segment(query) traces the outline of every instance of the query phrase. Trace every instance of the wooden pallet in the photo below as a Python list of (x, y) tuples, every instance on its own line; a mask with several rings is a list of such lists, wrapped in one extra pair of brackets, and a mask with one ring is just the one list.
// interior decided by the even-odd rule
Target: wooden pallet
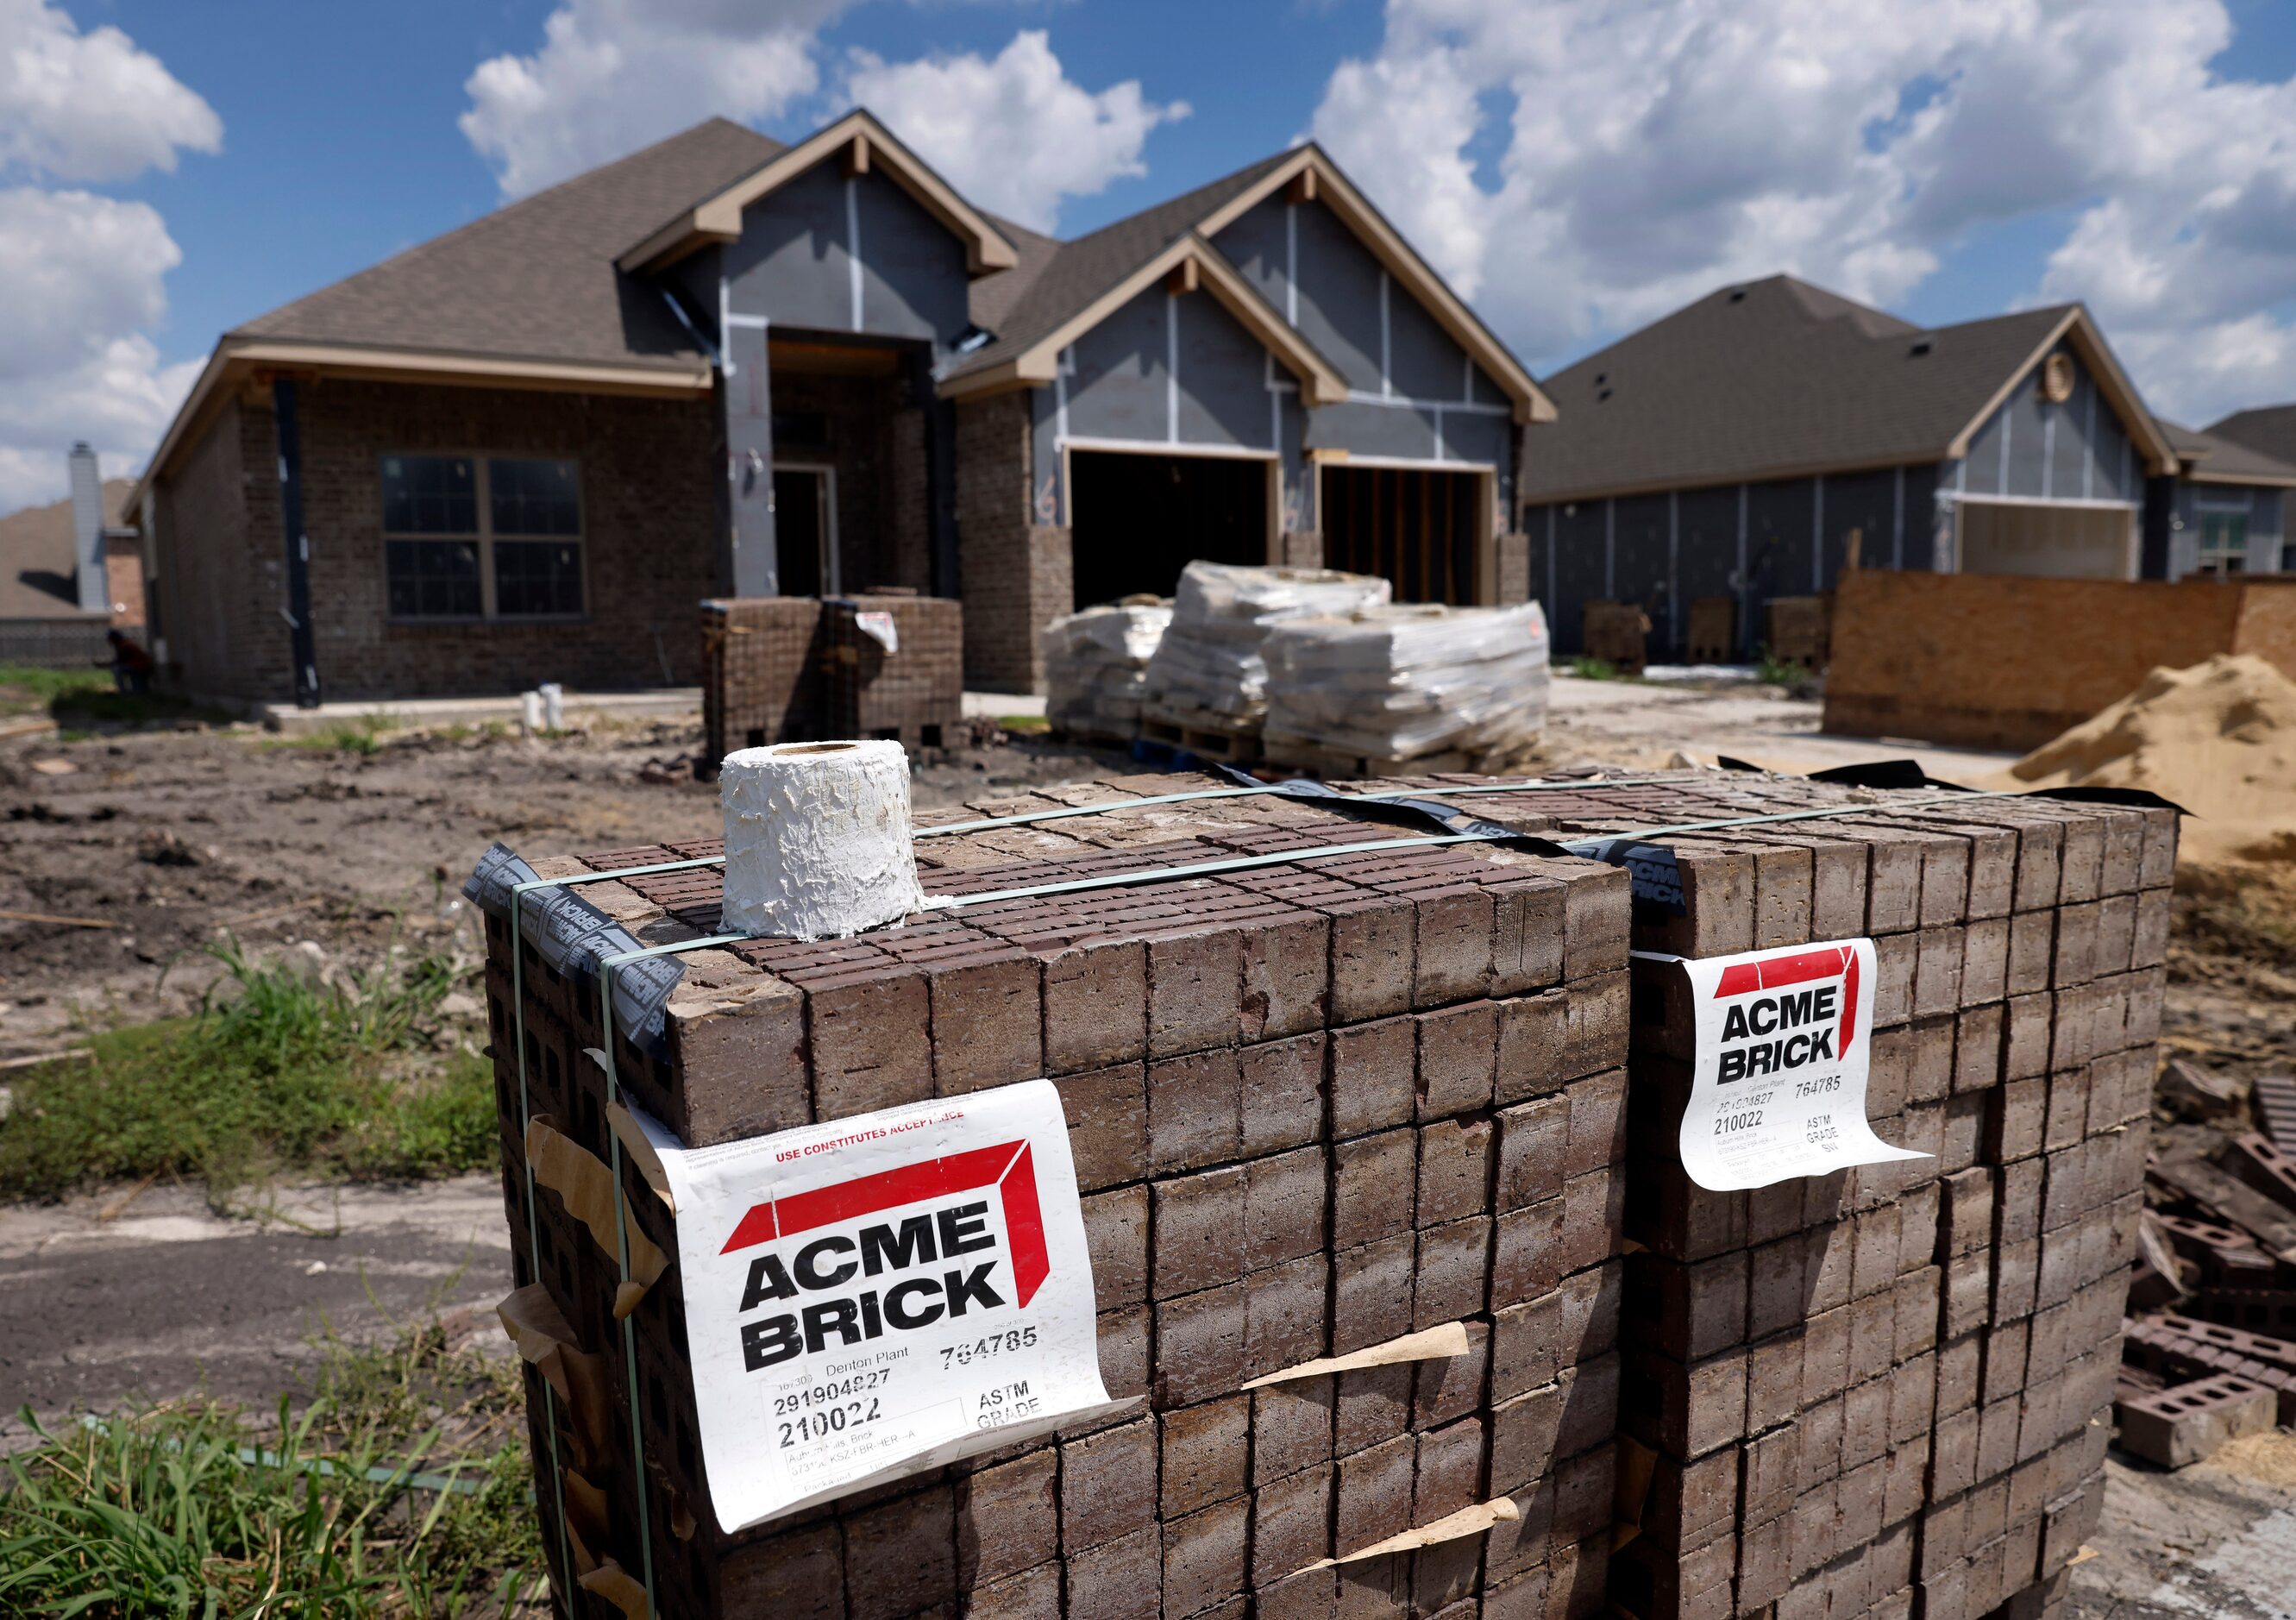
[(1228, 763), (1244, 763), (1260, 759), (1260, 734), (1258, 726), (1242, 726), (1229, 718), (1198, 709), (1159, 704), (1144, 706), (1141, 722), (1141, 739), (1208, 760)]
[(1100, 728), (1060, 725), (1050, 727), (1047, 735), (1054, 740), (1073, 745), (1123, 752), (1128, 751), (1138, 735), (1136, 731), (1119, 732)]

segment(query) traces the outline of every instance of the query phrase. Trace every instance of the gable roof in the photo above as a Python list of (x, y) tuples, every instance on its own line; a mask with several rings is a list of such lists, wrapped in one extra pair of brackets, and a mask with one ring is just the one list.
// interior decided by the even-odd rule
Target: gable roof
[(1526, 500), (1548, 501), (1883, 467), (1956, 457), (2018, 380), (2060, 341), (2074, 346), (2157, 471), (2174, 460), (2169, 448), (2080, 305), (2058, 306), (1926, 330), (1789, 275), (1720, 289), (1548, 378), (1546, 386), (1562, 415), (1527, 457), (1521, 481)]
[(1115, 311), (1166, 277), (1180, 277), (1186, 291), (1201, 287), (1299, 379), (1306, 403), (1312, 406), (1339, 403), (1349, 397), (1347, 380), (1204, 238), (1191, 231), (1176, 238), (1081, 307), (1068, 311), (1051, 325), (1033, 322), (1026, 333), (989, 344), (991, 365), (972, 364), (952, 372), (941, 381), (941, 392), (955, 399), (1010, 386), (1051, 382), (1056, 374), (1061, 350)]
[[(0, 619), (80, 619), (107, 616), (80, 608), (76, 586), (78, 554), (70, 496), (48, 505), (19, 510), (0, 519)], [(120, 529), (134, 482), (127, 479), (112, 479), (102, 482), (103, 519), (107, 529)]]
[[(1247, 207), (1302, 175), (1513, 399), (1518, 421), (1550, 420), (1554, 408), (1525, 368), (1312, 144), (1277, 154), (1067, 243), (975, 210), (864, 111), (855, 111), (793, 147), (718, 118), (501, 209), (226, 332), (146, 468), (148, 482), (243, 381), (267, 368), (395, 379), (650, 393), (703, 393), (712, 386), (711, 359), (652, 281), (634, 273), (737, 229), (742, 205), (842, 149), (850, 162), (879, 165), (966, 240), (973, 269), (968, 314), (992, 340), (952, 367), (945, 382), (957, 393), (1034, 348), (1168, 256), (1193, 261), (1221, 298), (1265, 303), (1217, 253), (1208, 238)], [(1336, 374), (1294, 330), (1262, 336), (1290, 368), (1317, 383)]]
[(1278, 153), (1057, 248), (1050, 261), (1010, 308), (1002, 324), (981, 323), (997, 337), (946, 374), (947, 390), (955, 395), (1043, 380), (1021, 357), (1034, 358), (1056, 333), (1063, 344), (1123, 301), (1108, 299), (1114, 287), (1138, 280), (1144, 266), (1166, 255), (1183, 239), (1193, 235), (1209, 252), (1215, 234), (1261, 200), (1305, 176), (1317, 194), (1509, 396), (1520, 422), (1552, 421), (1554, 408), (1530, 374), (1356, 189), (1323, 151), (1312, 144)]
[(2285, 465), (2296, 465), (2296, 403), (2245, 409), (2226, 416), (2205, 430), (2207, 436), (2221, 443), (2233, 443)]
[(2248, 445), (2220, 434), (2215, 430), (2199, 431), (2188, 429), (2162, 418), (2159, 424), (2177, 453), (2180, 475), (2189, 481), (2296, 487), (2296, 466)]
[(738, 241), (742, 232), (742, 210), (838, 152), (846, 152), (849, 173), (863, 173), (877, 167), (967, 244), (968, 267), (974, 275), (1014, 267), (1017, 251), (988, 217), (977, 210), (864, 109), (855, 109), (796, 145), (783, 149), (742, 177), (685, 206), (614, 260), (618, 268), (632, 274), (665, 265), (709, 243)]

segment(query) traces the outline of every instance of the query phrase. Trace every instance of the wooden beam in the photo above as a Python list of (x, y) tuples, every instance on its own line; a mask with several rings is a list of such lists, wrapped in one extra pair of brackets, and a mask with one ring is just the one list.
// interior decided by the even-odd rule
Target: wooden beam
[(1292, 203), (1314, 202), (1316, 199), (1316, 170), (1312, 166), (1302, 169), (1291, 181), (1286, 191), (1286, 201)]
[(849, 177), (861, 177), (869, 173), (871, 159), (870, 141), (866, 131), (862, 131), (856, 134), (846, 153), (846, 172)]
[(1199, 287), (1199, 263), (1193, 257), (1180, 259), (1167, 275), (1167, 291), (1177, 295), (1194, 292)]

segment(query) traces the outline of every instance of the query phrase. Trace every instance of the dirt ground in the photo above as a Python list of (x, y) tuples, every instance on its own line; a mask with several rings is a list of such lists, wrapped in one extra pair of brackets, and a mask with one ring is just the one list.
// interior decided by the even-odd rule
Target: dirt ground
[[(719, 819), (714, 787), (671, 777), (699, 740), (699, 725), (653, 723), (555, 738), (384, 734), (371, 752), (288, 745), (243, 729), (127, 735), (74, 742), (17, 736), (0, 747), (0, 1062), (70, 1047), (85, 1028), (188, 1010), (214, 973), (201, 949), (228, 933), (259, 953), (306, 942), (351, 963), (471, 925), (455, 892), (490, 841), (543, 854), (712, 834)], [(270, 1400), (319, 1328), (357, 1333), (437, 1310), (483, 1336), (509, 1267), (495, 1180), (476, 1175), (410, 1188), (276, 1188), (254, 1196), (254, 1207), (218, 1214), (197, 1188), (107, 1189), (44, 1206), (0, 1207), (0, 1298), (44, 1301), (42, 1310), (0, 1312), (0, 1391), (45, 1414), (205, 1387), (260, 1404)], [(2296, 1566), (2296, 1437), (2169, 1476), (2113, 1458), (2100, 1553), (2074, 1572), (2082, 1616), (2289, 1616)], [(2296, 1071), (2296, 882), (2247, 874), (2182, 884), (2163, 1040), (2170, 1050), (2237, 1073)], [(2005, 758), (1819, 736), (1816, 705), (1762, 687), (1685, 690), (1560, 678), (1556, 683), (1547, 759), (1640, 767), (1726, 753), (1788, 769), (1915, 753), (1934, 774), (1970, 780), (2000, 769)], [(929, 807), (1134, 768), (1121, 757), (1012, 739), (959, 752), (917, 772), (915, 799)], [(0, 1450), (20, 1430), (0, 1422)]]
[[(719, 818), (715, 787), (685, 779), (654, 782), (699, 745), (699, 725), (653, 724), (551, 738), (384, 733), (372, 752), (295, 746), (243, 729), (132, 734), (69, 743), (24, 738), (0, 744), (0, 1060), (67, 1045), (87, 1021), (139, 1021), (192, 1007), (215, 970), (199, 953), (226, 931), (257, 949), (308, 939), (356, 960), (402, 936), (416, 941), (456, 922), (459, 886), (486, 847), (499, 839), (532, 853), (567, 852), (716, 832)], [(914, 792), (921, 807), (1130, 767), (1048, 743), (959, 749), (917, 771)]]

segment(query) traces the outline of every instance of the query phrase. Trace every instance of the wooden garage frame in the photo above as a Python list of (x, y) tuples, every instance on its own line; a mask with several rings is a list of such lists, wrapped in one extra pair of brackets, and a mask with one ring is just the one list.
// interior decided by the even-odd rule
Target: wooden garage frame
[[(1465, 593), (1454, 592), (1458, 605), (1495, 605), (1497, 601), (1497, 470), (1493, 464), (1351, 455), (1326, 450), (1313, 452), (1311, 466), (1316, 477), (1316, 524), (1324, 537), (1326, 566), (1345, 567), (1345, 560), (1335, 556), (1332, 548), (1332, 526), (1331, 492), (1322, 476), (1327, 469), (1467, 475), (1473, 481), (1472, 502), (1473, 576)], [(1402, 535), (1394, 536), (1394, 572), (1376, 568), (1393, 580), (1402, 574)], [(1426, 510), (1425, 489), (1423, 485), (1423, 526), (1432, 514)], [(1447, 585), (1452, 582), (1447, 549), (1445, 574)], [(1374, 539), (1374, 556), (1381, 555)]]

